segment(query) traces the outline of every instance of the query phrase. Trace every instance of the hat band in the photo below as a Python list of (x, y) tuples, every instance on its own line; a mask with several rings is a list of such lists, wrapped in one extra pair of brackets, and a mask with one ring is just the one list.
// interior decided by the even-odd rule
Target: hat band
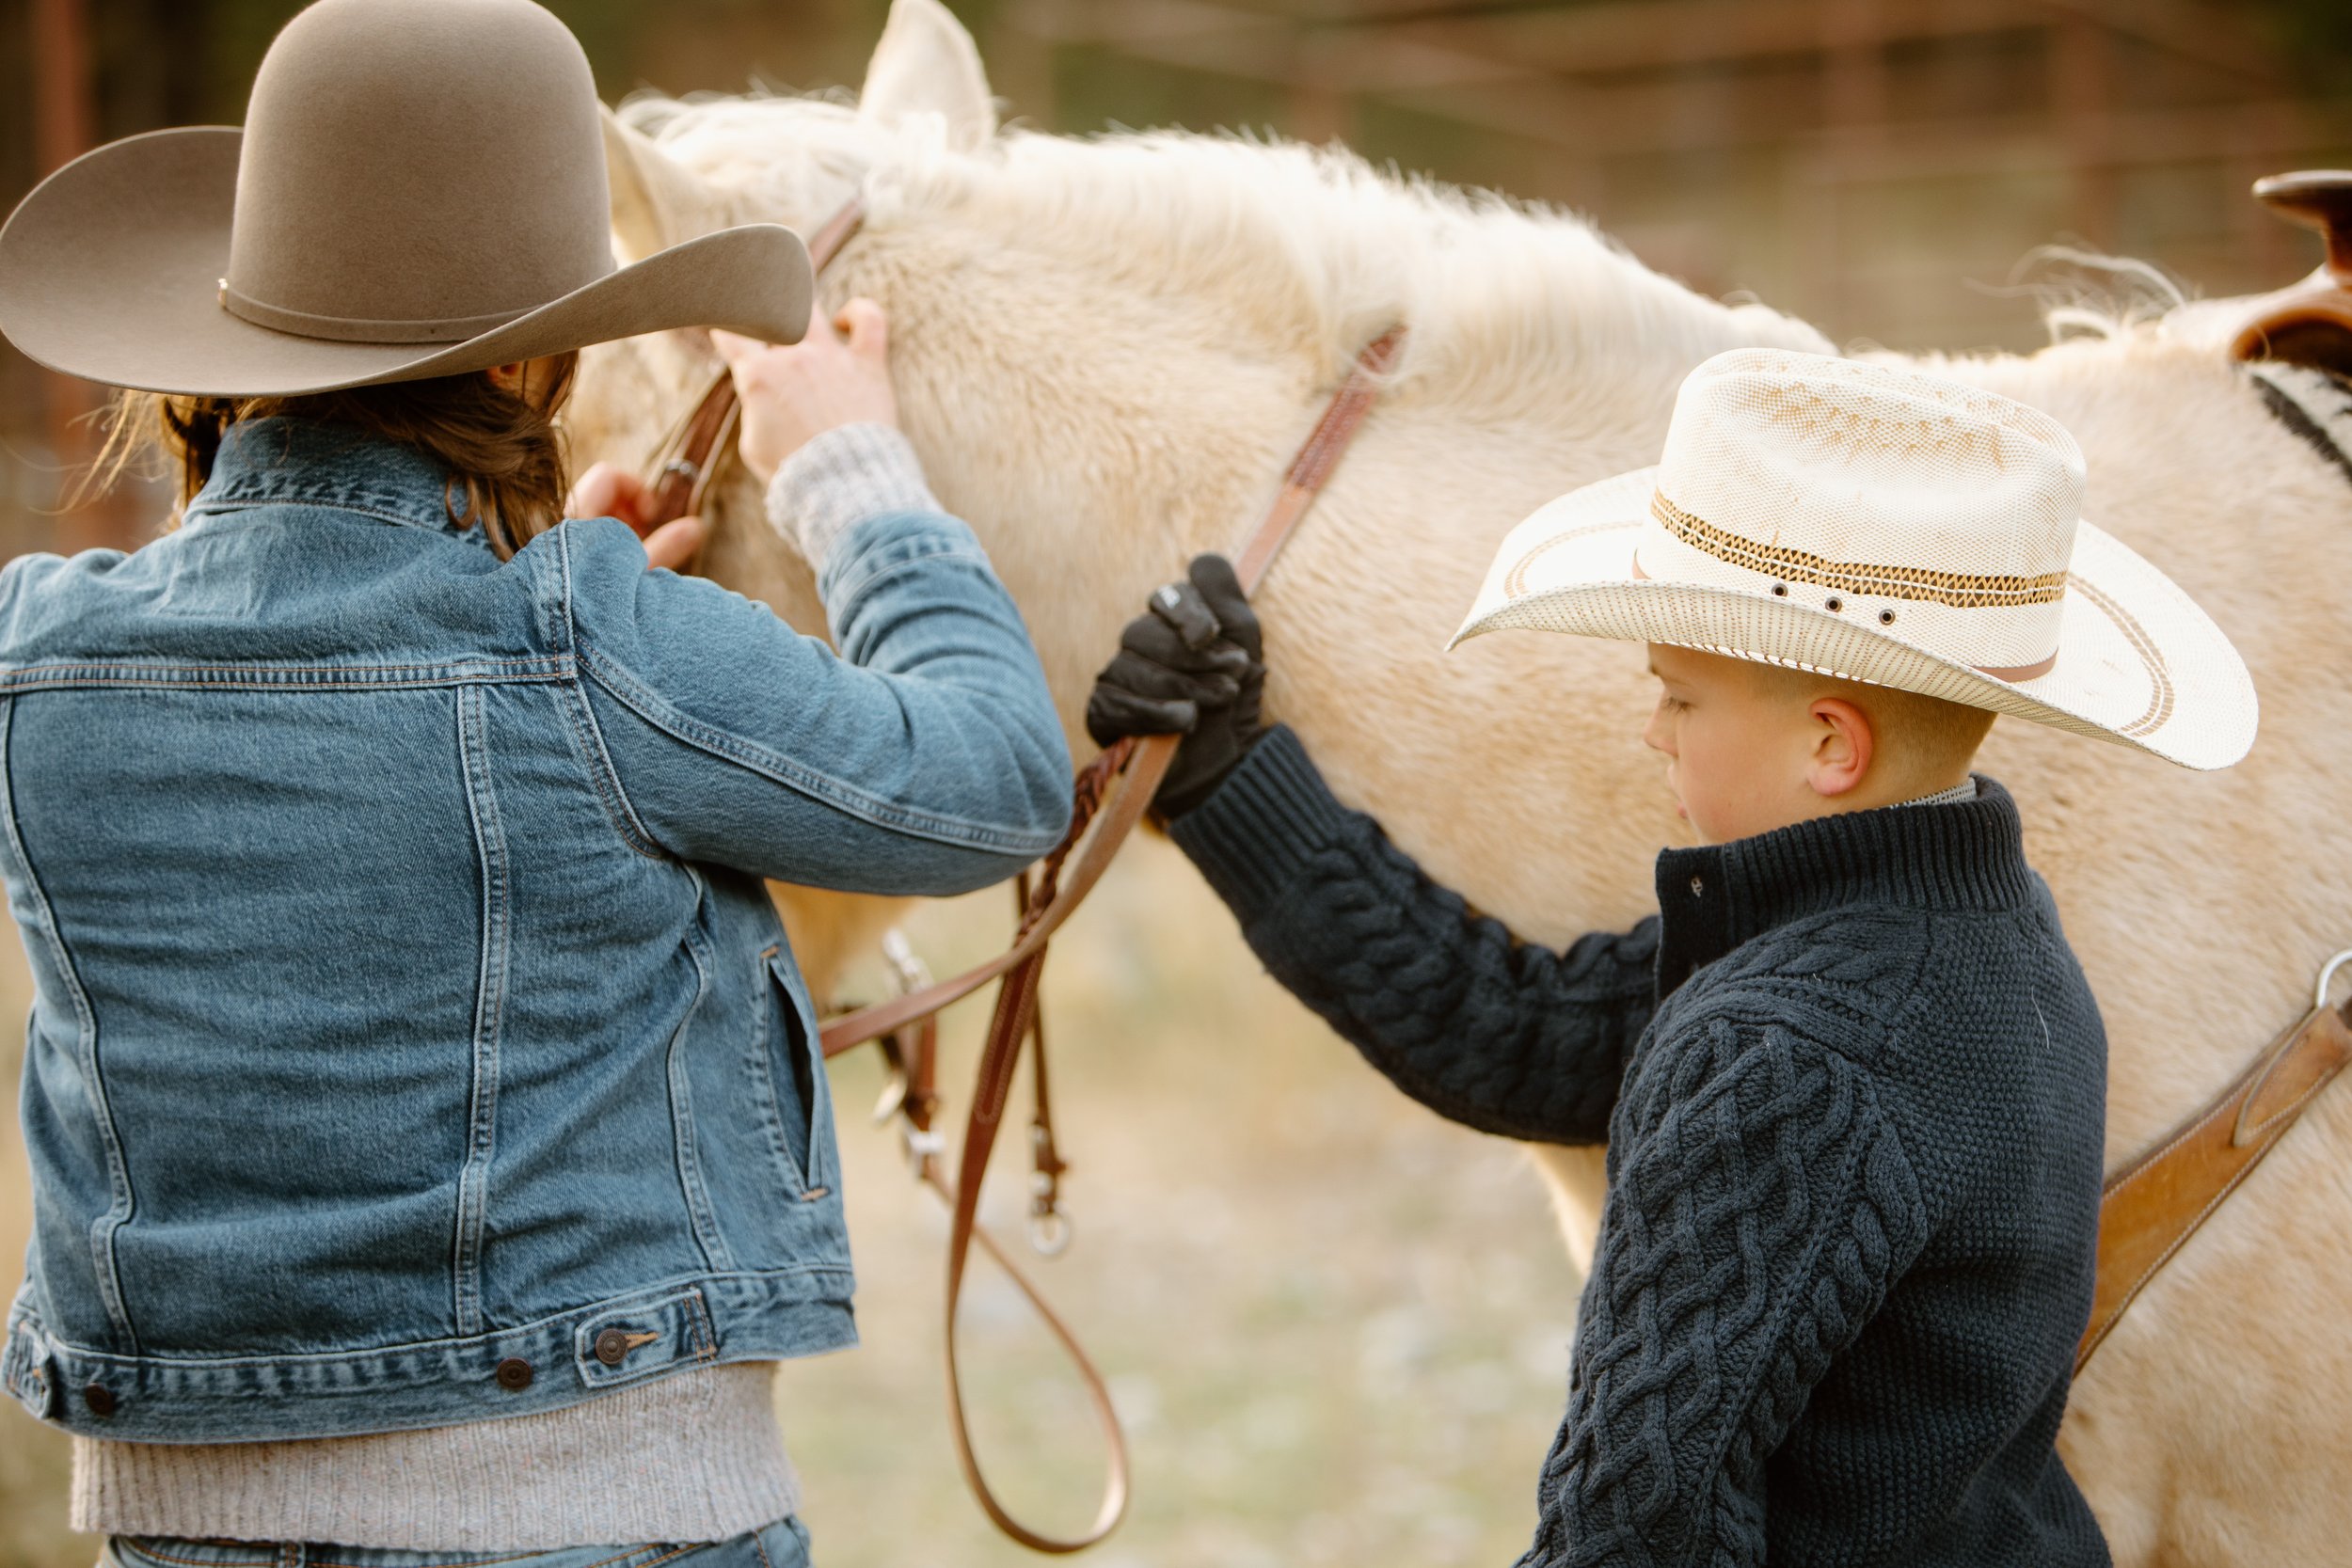
[[(2001, 667), (1979, 665), (1969, 666), (1979, 673), (2012, 684), (2033, 679), (2052, 672), (2058, 661), (2058, 653), (2055, 649), (2049, 656), (2037, 661), (2022, 665)], [(1642, 565), (1638, 542), (1630, 562), (1632, 576), (1636, 580), (1651, 581), (1658, 580)]]
[(1767, 544), (1719, 528), (1683, 510), (1656, 490), (1649, 508), (1656, 520), (1677, 540), (1722, 562), (1761, 575), (1877, 598), (1931, 602), (1964, 610), (2018, 607), (2055, 603), (2064, 596), (2068, 576), (2065, 570), (2035, 575), (1975, 575), (1935, 568), (1833, 562), (1821, 556), (1785, 546)]
[(462, 342), (529, 314), (532, 307), (469, 317), (425, 321), (381, 321), (317, 315), (271, 305), (243, 293), (223, 278), (219, 283), (219, 304), (231, 314), (265, 329), (318, 340), (372, 344), (427, 344)]

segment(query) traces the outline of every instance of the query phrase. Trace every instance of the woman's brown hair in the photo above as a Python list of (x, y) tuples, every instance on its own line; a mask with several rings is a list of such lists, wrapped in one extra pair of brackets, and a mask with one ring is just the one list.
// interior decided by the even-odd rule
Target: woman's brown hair
[(460, 528), (480, 524), (496, 554), (505, 559), (563, 518), (568, 460), (556, 417), (570, 390), (579, 359), (575, 352), (531, 363), (516, 387), (481, 372), (288, 397), (185, 397), (127, 391), (116, 394), (105, 441), (84, 494), (107, 487), (134, 462), (150, 451), (162, 459), (176, 486), (175, 516), (208, 481), (225, 433), (232, 423), (279, 415), (343, 425), (420, 450), (450, 472), (443, 501), (450, 520)]

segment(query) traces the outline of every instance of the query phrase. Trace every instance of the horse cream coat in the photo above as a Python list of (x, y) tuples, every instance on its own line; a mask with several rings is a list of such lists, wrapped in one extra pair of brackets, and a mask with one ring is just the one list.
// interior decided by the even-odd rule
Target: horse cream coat
[[(1259, 597), (1269, 651), (1268, 713), (1297, 727), (1341, 797), (1370, 811), (1437, 876), (1532, 940), (1557, 942), (1644, 913), (1655, 850), (1677, 834), (1657, 761), (1637, 739), (1653, 696), (1639, 647), (1565, 638), (1493, 638), (1441, 653), (1502, 532), (1542, 500), (1655, 458), (1679, 379), (1712, 352), (1751, 342), (1827, 349), (1814, 328), (1760, 306), (1720, 306), (1647, 271), (1579, 220), (1377, 175), (1343, 153), (1165, 133), (1079, 140), (998, 132), (972, 41), (934, 0), (897, 0), (859, 106), (793, 98), (640, 103), (610, 126), (615, 231), (630, 256), (736, 221), (777, 220), (809, 230), (861, 187), (872, 215), (821, 290), (885, 304), (903, 420), (945, 504), (975, 526), (1027, 616), (1074, 746), (1089, 683), (1144, 595), (1198, 550), (1232, 547), (1359, 346), (1398, 320), (1412, 326), (1405, 361), (1335, 482)], [(2241, 648), (2263, 698), (2262, 731), (2247, 762), (2212, 776), (2018, 722), (1997, 724), (1981, 765), (2013, 789), (2110, 1028), (2109, 1163), (2132, 1156), (2201, 1102), (2305, 1006), (2321, 958), (2352, 942), (2352, 773), (2335, 761), (2352, 730), (2352, 628), (2340, 571), (2352, 529), (2347, 476), (2284, 427), (2190, 312), (2066, 341), (2037, 355), (1921, 361), (2047, 409), (2073, 429), (2090, 458), (2090, 515), (2185, 585)], [(2352, 1291), (2352, 1092), (2336, 1091), (2314, 1111), (2137, 1302), (2078, 1386), (2060, 1446), (2126, 1565), (2335, 1560), (2352, 1530), (2352, 1344), (2334, 1326)], [(571, 422), (580, 456), (639, 462), (711, 370), (707, 344), (680, 333), (591, 350)], [(716, 495), (706, 570), (811, 630), (823, 626), (806, 566), (764, 524), (752, 483), (737, 471)], [(889, 920), (887, 903), (780, 888), (803, 963), (818, 989)], [(1543, 1149), (1572, 1249), (1588, 1256), (1601, 1192), (1598, 1151)], [(2350, 441), (2341, 400), (2284, 372), (2279, 385)]]

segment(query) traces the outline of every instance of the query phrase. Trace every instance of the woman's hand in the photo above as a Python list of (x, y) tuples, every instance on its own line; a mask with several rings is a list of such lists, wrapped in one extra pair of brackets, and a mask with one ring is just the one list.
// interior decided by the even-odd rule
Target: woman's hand
[(1152, 802), (1163, 816), (1177, 817), (1207, 799), (1263, 733), (1259, 716), (1264, 672), (1261, 628), (1230, 562), (1219, 555), (1202, 555), (1192, 562), (1187, 580), (1164, 586), (1152, 594), (1148, 613), (1130, 623), (1122, 634), (1120, 651), (1100, 673), (1085, 712), (1089, 734), (1105, 748), (1123, 737), (1180, 733), (1186, 736)]
[(643, 540), (650, 566), (683, 571), (704, 544), (707, 532), (698, 516), (685, 515), (657, 527), (649, 527), (644, 514), (650, 495), (637, 474), (602, 461), (591, 467), (576, 483), (566, 500), (564, 513), (567, 517), (612, 516), (629, 525)]
[[(736, 450), (746, 466), (764, 485), (785, 459), (818, 434), (842, 425), (869, 422), (897, 426), (896, 402), (887, 369), (887, 324), (881, 307), (868, 298), (850, 301), (834, 321), (813, 317), (807, 336), (797, 345), (778, 346), (714, 329), (711, 340), (729, 366), (742, 405)], [(708, 531), (692, 515), (652, 528), (644, 515), (649, 492), (637, 474), (601, 462), (582, 475), (566, 500), (566, 516), (614, 516), (633, 527), (644, 542), (650, 566), (682, 570), (700, 550)]]
[(733, 373), (742, 410), (737, 447), (741, 459), (764, 485), (790, 454), (825, 431), (853, 423), (897, 424), (897, 406), (887, 367), (887, 321), (881, 306), (871, 299), (852, 299), (834, 320), (813, 316), (806, 336), (797, 345), (776, 346), (715, 329), (710, 337)]

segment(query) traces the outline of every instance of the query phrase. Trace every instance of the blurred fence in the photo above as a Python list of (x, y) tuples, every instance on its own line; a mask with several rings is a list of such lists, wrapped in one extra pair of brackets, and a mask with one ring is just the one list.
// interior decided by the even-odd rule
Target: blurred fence
[[(1012, 118), (1064, 133), (1166, 123), (1343, 140), (1383, 163), (1585, 210), (1652, 264), (1710, 293), (1747, 292), (1815, 321), (1835, 339), (1909, 348), (2031, 347), (2041, 333), (2032, 300), (2010, 288), (2020, 261), (2055, 241), (2142, 258), (2210, 294), (2274, 288), (2313, 264), (2316, 250), (2246, 198), (2251, 179), (2279, 168), (2352, 163), (2352, 8), (2338, 0), (956, 0)], [(25, 22), (0, 35), (0, 101), (25, 107), (0, 119), (0, 194), (11, 201), (72, 144), (174, 123), (236, 121), (255, 63), (295, 0), (26, 0)], [(856, 86), (885, 0), (549, 0), (586, 44), (604, 92)], [(154, 507), (144, 496), (76, 518), (55, 515), (64, 461), (87, 447), (63, 422), (91, 399), (0, 349), (0, 553), (143, 537)]]

